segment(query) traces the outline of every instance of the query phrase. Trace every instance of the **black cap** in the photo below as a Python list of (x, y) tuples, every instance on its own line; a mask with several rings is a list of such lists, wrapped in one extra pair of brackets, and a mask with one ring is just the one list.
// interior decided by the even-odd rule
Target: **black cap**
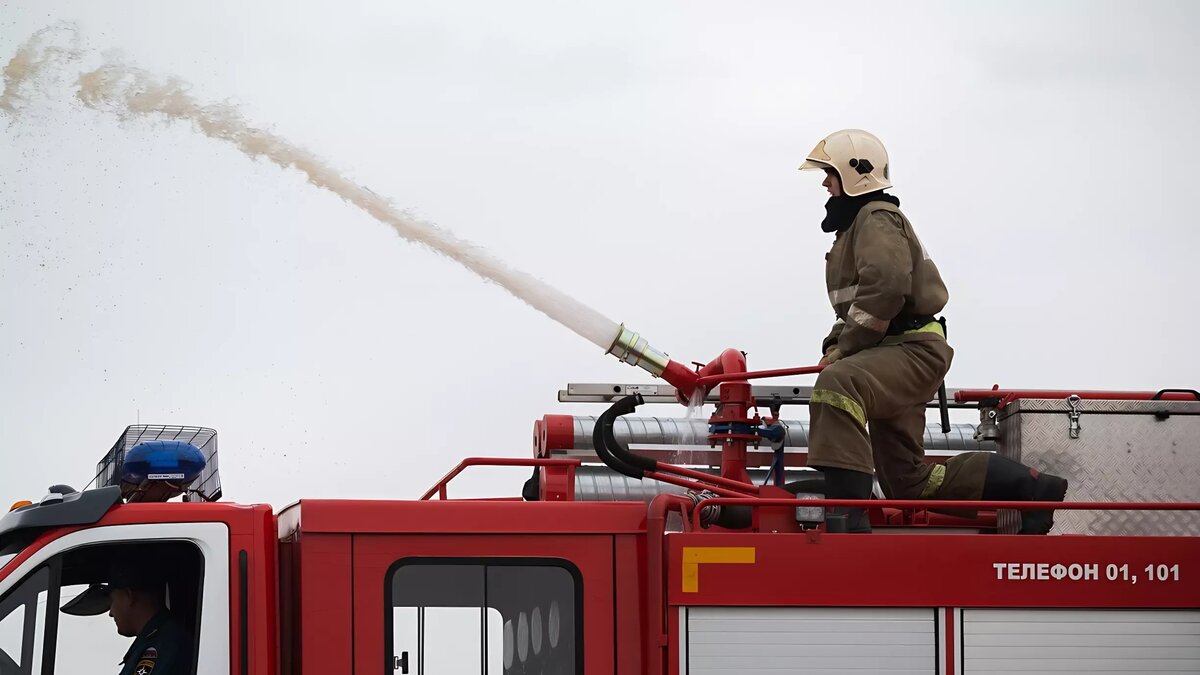
[(106, 583), (94, 583), (86, 590), (62, 606), (61, 611), (67, 614), (78, 616), (91, 616), (105, 613), (109, 610), (111, 601), (110, 594), (113, 589), (128, 589), (160, 592), (164, 589), (165, 581), (154, 566), (127, 560), (111, 564), (105, 577)]
[(91, 616), (106, 613), (110, 608), (111, 600), (110, 596), (111, 588), (106, 584), (92, 584), (88, 589), (63, 605), (61, 611), (67, 614), (78, 616)]

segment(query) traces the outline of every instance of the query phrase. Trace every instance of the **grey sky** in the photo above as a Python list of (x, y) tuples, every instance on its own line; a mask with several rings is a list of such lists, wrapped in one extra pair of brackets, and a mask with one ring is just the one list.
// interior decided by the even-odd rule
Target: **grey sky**
[[(107, 3), (28, 1), (0, 9), (0, 60), (38, 29), (60, 20), (74, 21), (90, 47), (121, 50), (132, 64), (189, 81), (197, 98), (236, 102), (248, 119), (314, 151), (367, 186), (627, 324), (682, 361), (706, 360), (728, 345), (747, 350), (752, 368), (812, 364), (832, 317), (824, 292), (821, 177), (795, 171), (807, 151), (830, 130), (855, 126), (875, 131), (889, 147), (897, 195), (950, 286), (951, 386), (1125, 388), (1197, 387), (1200, 375), (1193, 344), (1200, 325), (1191, 288), (1199, 239), (1189, 201), (1200, 143), (1199, 51), (1190, 37), (1200, 13), (1192, 3), (873, 3), (854, 13), (832, 3), (445, 3)], [(0, 499), (37, 498), (53, 482), (87, 483), (95, 463), (127, 423), (201, 424), (218, 429), (227, 499), (276, 504), (308, 497), (414, 497), (465, 455), (529, 456), (532, 420), (551, 412), (598, 413), (595, 407), (558, 405), (554, 393), (569, 381), (647, 381), (571, 332), (303, 180), (178, 126), (115, 119), (64, 101), (65, 86), (36, 99), (18, 124), (0, 120)], [(452, 494), (516, 494), (523, 471), (489, 487), (482, 471)]]

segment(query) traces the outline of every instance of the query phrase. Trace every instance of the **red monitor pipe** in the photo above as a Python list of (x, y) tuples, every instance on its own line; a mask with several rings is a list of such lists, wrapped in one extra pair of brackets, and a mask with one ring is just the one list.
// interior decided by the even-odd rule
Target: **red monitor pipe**
[(608, 352), (625, 362), (642, 368), (656, 377), (662, 378), (677, 389), (677, 397), (685, 406), (691, 400), (703, 400), (714, 386), (720, 386), (719, 406), (709, 421), (721, 429), (708, 437), (711, 443), (720, 444), (722, 450), (721, 477), (749, 484), (751, 480), (746, 469), (748, 444), (759, 440), (750, 429), (737, 428), (758, 423), (758, 417), (750, 418), (754, 402), (748, 378), (753, 377), (771, 377), (820, 372), (821, 366), (753, 372), (747, 372), (745, 355), (736, 349), (727, 349), (714, 359), (694, 372), (650, 346), (645, 339), (622, 325)]

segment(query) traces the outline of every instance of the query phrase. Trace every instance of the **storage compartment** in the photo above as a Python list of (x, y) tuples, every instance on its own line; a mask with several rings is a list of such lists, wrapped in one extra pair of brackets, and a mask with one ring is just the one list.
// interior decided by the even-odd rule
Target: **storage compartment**
[(687, 628), (685, 661), (687, 675), (714, 675), (728, 673), (747, 675), (866, 673), (885, 675), (935, 675), (938, 659), (935, 612), (927, 608), (735, 607), (688, 607), (684, 621)]
[(997, 675), (1047, 673), (1102, 673), (1106, 675), (1147, 675), (1153, 673), (1200, 673), (1200, 612), (1176, 610), (1146, 610), (964, 609), (963, 614), (963, 674), (968, 675)]
[[(1066, 501), (1133, 502), (1200, 502), (1200, 402), (1138, 400), (1134, 401), (1045, 399), (1019, 399), (998, 410), (998, 453), (1040, 470), (1069, 479)], [(1053, 534), (1130, 535), (1200, 535), (1200, 520), (1193, 511), (1056, 511)], [(1019, 528), (1019, 512), (1004, 509), (997, 515), (1000, 533), (1015, 533)]]

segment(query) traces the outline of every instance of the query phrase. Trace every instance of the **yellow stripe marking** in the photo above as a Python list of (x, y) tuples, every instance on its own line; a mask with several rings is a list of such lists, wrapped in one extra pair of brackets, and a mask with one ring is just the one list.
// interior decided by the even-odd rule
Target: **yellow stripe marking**
[(850, 415), (861, 425), (865, 427), (867, 423), (865, 412), (857, 402), (843, 394), (829, 390), (819, 389), (811, 391), (810, 403), (827, 404), (844, 411)]
[(946, 471), (945, 465), (941, 464), (935, 464), (932, 468), (930, 475), (924, 488), (919, 498), (926, 499), (933, 496), (944, 482)]
[(698, 593), (698, 569), (700, 564), (718, 563), (731, 564), (755, 564), (755, 547), (683, 547), (682, 574), (682, 591), (686, 593)]
[(926, 333), (935, 333), (941, 335), (944, 339), (945, 335), (941, 322), (935, 321), (915, 329), (904, 331), (903, 334)]

